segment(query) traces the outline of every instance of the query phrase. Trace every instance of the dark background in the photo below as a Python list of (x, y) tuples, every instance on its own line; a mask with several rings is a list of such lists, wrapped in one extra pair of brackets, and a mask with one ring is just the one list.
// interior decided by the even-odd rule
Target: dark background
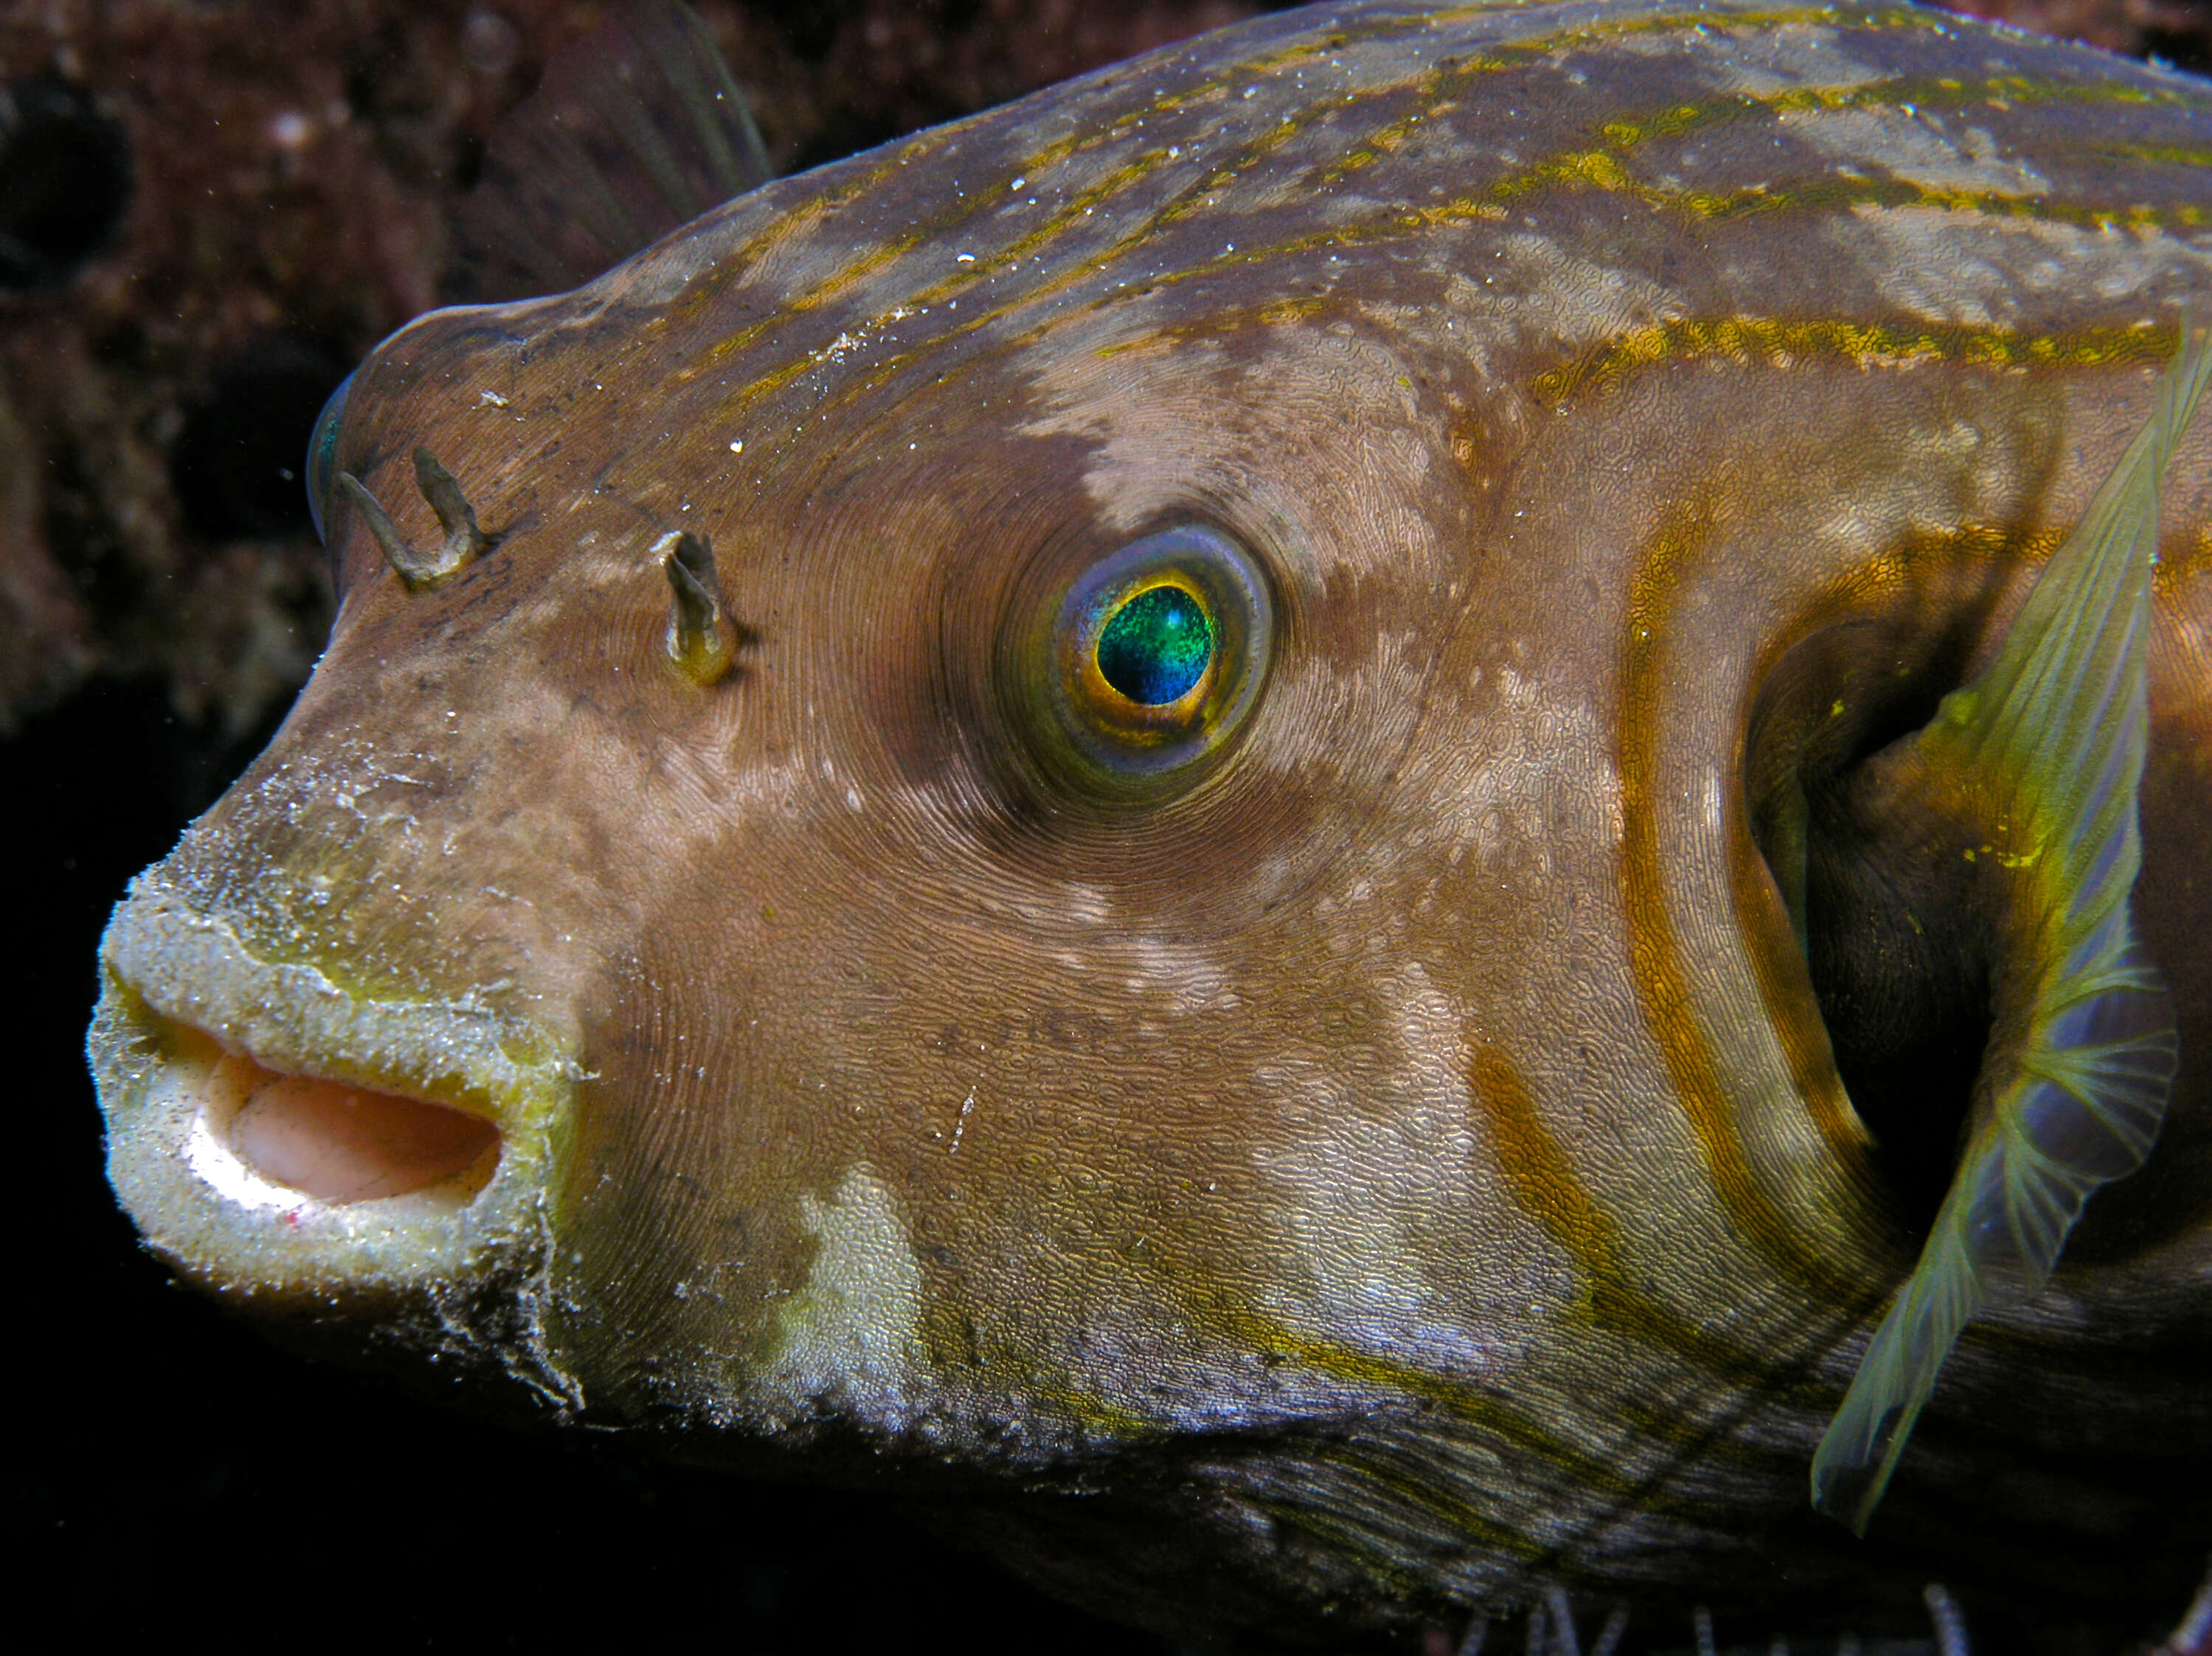
[[(322, 396), (375, 340), (437, 297), (448, 216), (499, 114), (528, 91), (548, 54), (594, 17), (581, 0), (515, 0), (496, 8), (368, 0), (0, 0), (0, 963), (14, 1152), (5, 1519), (13, 1592), (0, 1635), (16, 1649), (119, 1645), (508, 1647), (705, 1643), (750, 1653), (886, 1651), (955, 1639), (968, 1650), (1161, 1653), (1165, 1646), (1067, 1611), (860, 1496), (750, 1484), (635, 1462), (596, 1440), (499, 1433), (276, 1351), (169, 1282), (107, 1196), (94, 1104), (81, 1054), (99, 930), (128, 875), (159, 857), (267, 738), (322, 641), (330, 599), (294, 469)], [(782, 169), (809, 166), (1261, 8), (1230, 0), (964, 0), (744, 4), (702, 3)], [(1972, 9), (2201, 68), (2212, 64), (2212, 5), (2196, 0), (2032, 0)]]

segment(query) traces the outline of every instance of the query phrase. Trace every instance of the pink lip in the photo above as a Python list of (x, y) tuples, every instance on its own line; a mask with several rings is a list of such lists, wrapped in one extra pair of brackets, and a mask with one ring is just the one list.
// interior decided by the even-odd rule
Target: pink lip
[(249, 1058), (234, 1058), (226, 1068), (252, 1072), (227, 1077), (245, 1096), (228, 1124), (228, 1141), (239, 1159), (264, 1178), (333, 1205), (404, 1195), (454, 1180), (471, 1196), (487, 1184), (497, 1164), (501, 1136), (492, 1122), (459, 1111), (339, 1081), (271, 1072)]
[(186, 1154), (204, 1178), (258, 1207), (289, 1195), (333, 1207), (422, 1193), (465, 1204), (491, 1180), (503, 1147), (499, 1127), (479, 1115), (345, 1081), (276, 1071), (242, 1054), (225, 1053), (202, 1071)]

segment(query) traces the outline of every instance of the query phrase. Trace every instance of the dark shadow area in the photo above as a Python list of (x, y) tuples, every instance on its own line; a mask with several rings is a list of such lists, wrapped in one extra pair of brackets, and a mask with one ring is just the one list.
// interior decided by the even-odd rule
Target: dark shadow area
[(288, 334), (276, 332), (252, 341), (218, 364), (204, 393), (190, 406), (171, 457), (171, 477), (184, 524), (189, 532), (208, 540), (305, 534), (313, 531), (301, 474), (316, 417), (348, 369), (334, 351)]
[(27, 290), (62, 283), (108, 242), (129, 204), (133, 174), (128, 137), (120, 124), (99, 108), (90, 92), (58, 79), (41, 76), (19, 80), (0, 90), (0, 288)]
[[(805, 63), (817, 63), (829, 54), (840, 32), (866, 9), (860, 0), (767, 0), (751, 8), (781, 32), (799, 58)], [(957, 0), (955, 4), (937, 6), (936, 27), (948, 33), (969, 23), (977, 7), (967, 0)]]
[(1814, 630), (1776, 662), (1760, 691), (1746, 739), (1754, 837), (1788, 907), (1838, 1073), (1851, 1102), (1875, 1135), (1876, 1160), (1904, 1227), (1924, 1235), (1949, 1185), (1990, 1027), (1990, 956), (1995, 923), (1978, 880), (1960, 877), (1952, 825), (1902, 809), (1881, 782), (1963, 676), (1985, 601), (1967, 601), (1963, 620), (1932, 631), (1917, 619), (1922, 606), (1907, 602), (1887, 615), (1863, 615)]

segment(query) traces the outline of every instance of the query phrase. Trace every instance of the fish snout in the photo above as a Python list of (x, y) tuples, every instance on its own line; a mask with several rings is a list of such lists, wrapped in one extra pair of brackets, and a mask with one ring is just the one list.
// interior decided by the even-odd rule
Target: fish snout
[(551, 1355), (544, 1289), (553, 1251), (552, 1198), (570, 1117), (576, 1066), (543, 1031), (474, 995), (387, 999), (340, 983), (317, 964), (267, 959), (222, 915), (201, 911), (149, 876), (118, 908), (103, 942), (103, 991), (88, 1042), (106, 1129), (109, 1180), (149, 1245), (193, 1284), (294, 1329), (334, 1355), (357, 1356), (373, 1332), (375, 1345), (428, 1346), (446, 1373), (476, 1369), (521, 1380), (538, 1400), (566, 1413), (582, 1398)]

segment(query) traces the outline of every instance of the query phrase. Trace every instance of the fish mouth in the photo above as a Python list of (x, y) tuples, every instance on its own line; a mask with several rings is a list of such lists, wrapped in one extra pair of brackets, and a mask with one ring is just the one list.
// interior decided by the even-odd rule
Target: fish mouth
[(502, 1136), (495, 1123), (471, 1112), (340, 1081), (271, 1071), (247, 1055), (204, 1050), (210, 1044), (202, 1032), (180, 1026), (171, 1042), (194, 1103), (182, 1151), (185, 1161), (212, 1190), (240, 1206), (281, 1208), (295, 1214), (309, 1202), (337, 1206), (411, 1196), (434, 1207), (463, 1207), (489, 1183), (499, 1160)]
[(294, 1300), (321, 1317), (356, 1308), (387, 1315), (394, 1297), (441, 1304), (542, 1278), (551, 1248), (551, 1213), (580, 1069), (541, 1026), (475, 994), (399, 998), (342, 983), (319, 963), (271, 960), (251, 947), (237, 924), (194, 907), (155, 875), (137, 881), (102, 940), (103, 991), (87, 1044), (107, 1128), (109, 1181), (149, 1245), (198, 1286), (264, 1300), (271, 1310)]

